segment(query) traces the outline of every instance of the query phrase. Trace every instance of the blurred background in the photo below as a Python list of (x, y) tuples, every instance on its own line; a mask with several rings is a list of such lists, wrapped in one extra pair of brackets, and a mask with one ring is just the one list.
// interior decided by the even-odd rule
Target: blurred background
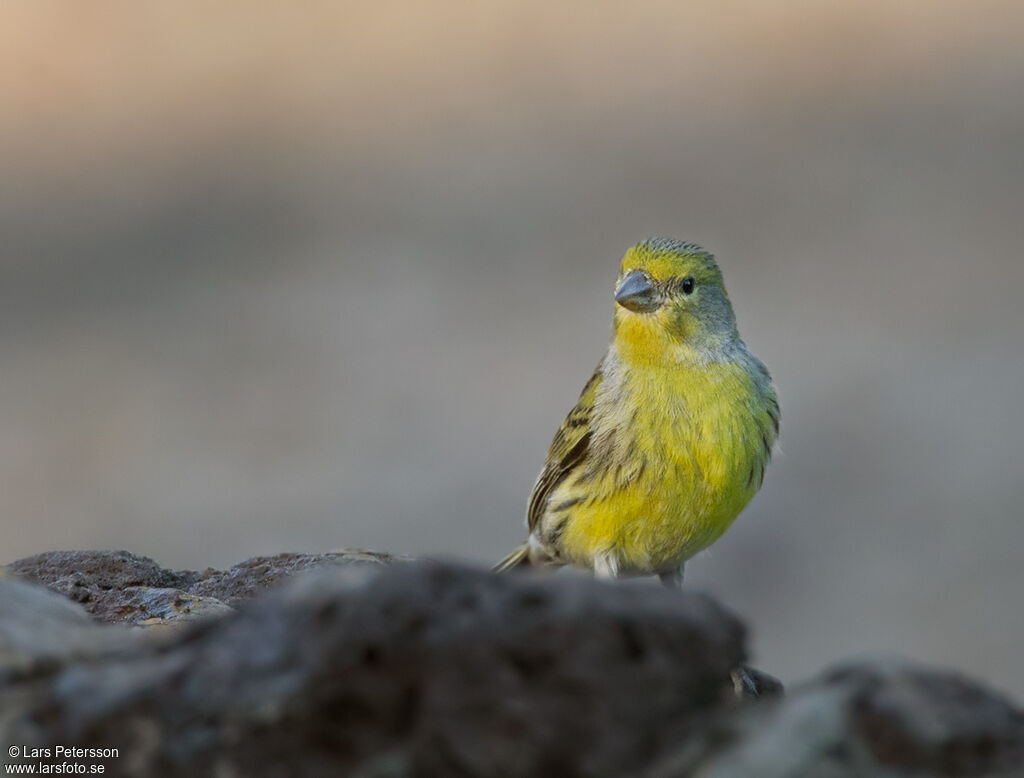
[(629, 244), (656, 233), (696, 240), (718, 254), (746, 341), (774, 372), (783, 411), (781, 447), (761, 492), (722, 541), (688, 565), (688, 584), (711, 591), (750, 621), (756, 664), (790, 682), (861, 651), (893, 651), (960, 668), (1024, 697), (1024, 563), (1024, 304), (1024, 3), (915, 1), (621, 3), (55, 3), (33, 0), (0, 8), (0, 463), (0, 563), (54, 548), (125, 548), (180, 569), (230, 565), (253, 554), (352, 547), (493, 562), (522, 540), (524, 506), (549, 440), (607, 345), (618, 259)]

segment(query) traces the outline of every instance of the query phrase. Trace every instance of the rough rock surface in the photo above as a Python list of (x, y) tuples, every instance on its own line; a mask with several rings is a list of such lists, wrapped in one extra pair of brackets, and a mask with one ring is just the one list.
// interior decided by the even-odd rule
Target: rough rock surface
[(397, 556), (358, 549), (345, 549), (324, 553), (284, 553), (271, 556), (260, 556), (251, 558), (224, 571), (208, 568), (187, 591), (197, 595), (216, 598), (230, 605), (235, 605), (287, 580), (297, 574), (332, 566), (365, 565), (383, 565), (399, 561), (410, 561), (408, 557)]
[(649, 773), (649, 778), (688, 776), (696, 778), (850, 778), (907, 778), (920, 776), (950, 778), (1021, 778), (1024, 774), (1024, 712), (1009, 701), (956, 674), (929, 669), (903, 659), (884, 657), (845, 664), (791, 691), (788, 698), (769, 705), (746, 706), (702, 735), (703, 747), (692, 744), (659, 762)]
[(299, 579), (224, 619), (207, 622), (158, 647), (140, 646), (136, 653), (61, 666), (19, 701), (16, 711), (0, 710), (5, 742), (121, 748), (120, 768), (130, 766), (132, 775), (442, 775), (519, 776), (626, 775), (697, 730), (709, 713), (735, 704), (729, 671), (743, 660), (743, 627), (706, 596), (532, 576), (498, 576), (467, 568), (419, 563), (391, 567), (376, 575), (334, 571)]
[[(331, 564), (256, 598), (237, 597), (227, 616), (160, 633), (95, 624), (80, 606), (45, 589), (0, 575), (0, 740), (27, 746), (119, 747), (118, 759), (100, 759), (108, 774), (139, 776), (353, 776), (360, 778), (431, 776), (573, 776), (662, 778), (1024, 778), (1024, 713), (1010, 701), (955, 674), (937, 671), (903, 660), (879, 659), (848, 663), (781, 695), (750, 704), (736, 701), (729, 670), (744, 660), (743, 626), (703, 595), (550, 576), (496, 576), (466, 567), (424, 563), (391, 566)], [(216, 575), (165, 572), (149, 560), (132, 556), (116, 571), (98, 557), (91, 581), (146, 592), (183, 591), (149, 584), (172, 582), (185, 587), (216, 580), (225, 599), (286, 577), (265, 559)], [(34, 569), (51, 570), (51, 584), (74, 575), (51, 558)], [(755, 682), (770, 690), (774, 679), (750, 670)], [(294, 570), (318, 566), (289, 556)]]
[(78, 602), (98, 621), (146, 626), (224, 615), (233, 606), (289, 579), (294, 575), (329, 566), (362, 565), (380, 565), (406, 558), (356, 549), (346, 549), (322, 554), (292, 553), (255, 557), (224, 571), (208, 568), (205, 572), (167, 570), (149, 558), (122, 551), (62, 551), (45, 553), (19, 560), (8, 566), (9, 571), (24, 580), (41, 584)]
[(125, 632), (107, 629), (93, 622), (79, 606), (56, 593), (7, 577), (0, 577), (0, 690), (5, 683), (51, 672), (60, 662), (91, 656), (121, 647), (126, 643)]

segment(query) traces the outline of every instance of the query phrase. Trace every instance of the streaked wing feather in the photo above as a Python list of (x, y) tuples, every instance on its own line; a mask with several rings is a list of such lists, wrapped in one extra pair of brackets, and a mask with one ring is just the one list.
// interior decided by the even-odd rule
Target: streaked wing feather
[(591, 417), (598, 389), (603, 378), (600, 365), (583, 389), (577, 403), (567, 415), (550, 446), (545, 465), (535, 485), (529, 503), (527, 514), (528, 529), (531, 533), (542, 518), (549, 498), (554, 491), (585, 458), (592, 439)]

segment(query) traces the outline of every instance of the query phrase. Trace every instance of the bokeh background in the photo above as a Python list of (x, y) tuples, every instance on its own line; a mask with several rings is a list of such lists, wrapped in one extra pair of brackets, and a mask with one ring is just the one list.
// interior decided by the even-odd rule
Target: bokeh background
[(174, 567), (225, 566), (257, 553), (353, 546), (492, 562), (521, 540), (524, 505), (551, 436), (606, 346), (618, 258), (629, 244), (656, 233), (698, 240), (719, 255), (746, 341), (774, 373), (783, 409), (781, 448), (763, 490), (726, 537), (688, 566), (688, 583), (712, 591), (751, 622), (757, 664), (791, 682), (853, 653), (889, 650), (960, 668), (1024, 697), (1024, 509), (1024, 261), (1024, 3), (944, 0), (778, 2), (55, 3), (33, 0), (0, 7), (0, 463), (0, 562), (55, 548), (127, 548)]

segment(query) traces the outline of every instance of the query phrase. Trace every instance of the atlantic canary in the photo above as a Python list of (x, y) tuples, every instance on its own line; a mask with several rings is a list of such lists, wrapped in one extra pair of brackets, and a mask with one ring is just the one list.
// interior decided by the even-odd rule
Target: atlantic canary
[(494, 568), (500, 571), (527, 565), (573, 565), (591, 569), (599, 577), (658, 575), (666, 585), (681, 585), (685, 561), (720, 538), (759, 489), (779, 431), (780, 410), (769, 372), (740, 339), (733, 310), (714, 256), (694, 243), (654, 237), (629, 249), (624, 255), (614, 298), (613, 334), (608, 350), (555, 436), (526, 510), (529, 539)]

